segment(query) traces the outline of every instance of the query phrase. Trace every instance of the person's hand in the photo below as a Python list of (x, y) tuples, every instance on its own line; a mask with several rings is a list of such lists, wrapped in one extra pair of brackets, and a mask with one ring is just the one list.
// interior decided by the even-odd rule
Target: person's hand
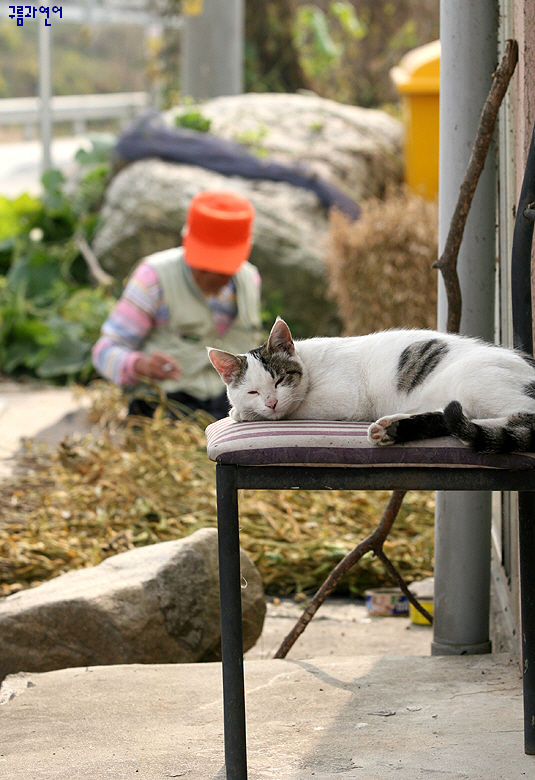
[(148, 355), (144, 355), (138, 358), (134, 364), (134, 369), (137, 375), (153, 380), (180, 379), (181, 372), (176, 360), (162, 352), (156, 351)]

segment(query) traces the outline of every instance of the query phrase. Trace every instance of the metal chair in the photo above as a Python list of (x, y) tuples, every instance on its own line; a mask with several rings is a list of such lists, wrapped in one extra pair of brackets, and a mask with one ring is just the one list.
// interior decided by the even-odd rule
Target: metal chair
[[(225, 748), (226, 780), (247, 780), (245, 705), (242, 637), (238, 489), (281, 489), (458, 490), (518, 491), (524, 709), (524, 744), (526, 753), (535, 755), (535, 555), (535, 461), (532, 455), (483, 455), (473, 452), (456, 440), (447, 438), (380, 448), (368, 444), (365, 436), (367, 423), (285, 421), (252, 423), (237, 423), (227, 418), (207, 427), (208, 456), (217, 462), (217, 508), (218, 512)], [(512, 255), (512, 293), (514, 345), (533, 355), (531, 292), (531, 252), (535, 214), (535, 132), (534, 128), (515, 224)]]

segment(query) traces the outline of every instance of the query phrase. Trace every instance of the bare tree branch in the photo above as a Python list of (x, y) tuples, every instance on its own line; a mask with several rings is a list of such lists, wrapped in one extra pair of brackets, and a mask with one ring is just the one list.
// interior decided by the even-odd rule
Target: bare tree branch
[(507, 40), (502, 60), (493, 76), (493, 81), (481, 114), (475, 141), (464, 179), (461, 186), (457, 203), (451, 222), (443, 253), (433, 266), (441, 270), (446, 289), (448, 308), (447, 332), (458, 332), (460, 327), (462, 300), (460, 285), (457, 270), (457, 259), (463, 236), (467, 218), (476, 187), (483, 169), (493, 133), (498, 112), (518, 60), (518, 43), (514, 40)]
[(382, 546), (392, 527), (404, 498), (406, 491), (394, 490), (391, 495), (388, 503), (383, 513), (381, 520), (373, 532), (341, 560), (333, 570), (311, 600), (291, 631), (284, 639), (273, 658), (284, 658), (295, 642), (302, 633), (326, 598), (331, 594), (343, 577), (362, 557), (366, 553), (372, 550), (377, 554), (377, 550), (382, 550)]

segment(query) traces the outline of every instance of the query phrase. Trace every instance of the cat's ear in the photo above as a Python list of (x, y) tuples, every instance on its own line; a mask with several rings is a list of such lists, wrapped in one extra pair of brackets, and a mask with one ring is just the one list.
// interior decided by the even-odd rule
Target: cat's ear
[(282, 351), (292, 357), (295, 353), (295, 349), (289, 326), (280, 318), (277, 319), (271, 330), (267, 344), (268, 350), (272, 352)]
[(243, 369), (247, 359), (243, 356), (237, 356), (232, 354), (215, 348), (207, 347), (208, 355), (212, 364), (226, 384), (232, 384), (237, 378)]

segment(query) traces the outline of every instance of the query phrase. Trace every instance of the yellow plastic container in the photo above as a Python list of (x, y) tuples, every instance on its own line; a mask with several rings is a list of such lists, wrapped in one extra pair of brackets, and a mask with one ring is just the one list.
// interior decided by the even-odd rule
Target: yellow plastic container
[(439, 109), (440, 41), (436, 41), (411, 51), (402, 58), (398, 66), (392, 69), (390, 73), (396, 87), (402, 98), (405, 129), (404, 164), (405, 180), (410, 188), (431, 200), (436, 199), (438, 192), (439, 158)]
[[(433, 604), (434, 600), (434, 577), (429, 577), (413, 583), (409, 587), (409, 589), (423, 607), (433, 616), (434, 612)], [(430, 622), (410, 603), (409, 610), (409, 616), (412, 623), (419, 625), (430, 625)]]
[[(411, 604), (409, 604), (409, 616), (411, 623), (419, 625), (424, 625), (428, 626), (432, 624)], [(431, 616), (433, 616), (433, 601), (419, 600), (419, 603), (428, 611)]]

